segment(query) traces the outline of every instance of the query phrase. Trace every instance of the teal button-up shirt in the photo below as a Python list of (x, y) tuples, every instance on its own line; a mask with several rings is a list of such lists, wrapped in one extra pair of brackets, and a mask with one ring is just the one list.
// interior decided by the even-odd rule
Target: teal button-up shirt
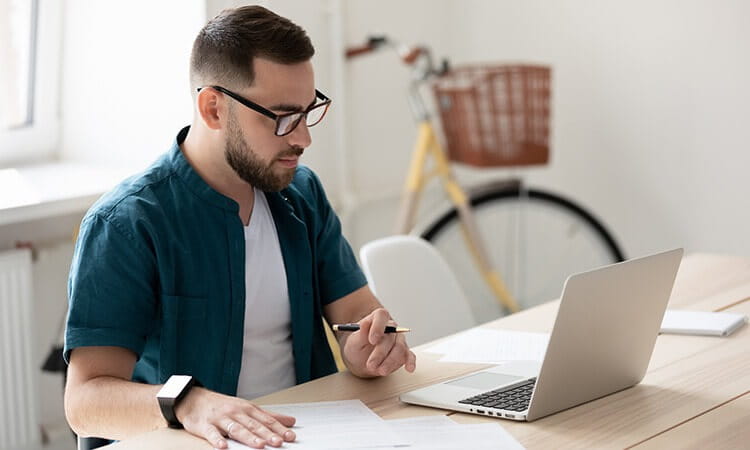
[[(179, 148), (187, 133), (187, 127), (180, 132), (171, 149), (143, 173), (128, 179), (102, 198), (89, 210), (82, 222), (69, 279), (69, 305), (64, 354), (67, 361), (73, 348), (84, 346), (118, 346), (132, 350), (138, 357), (133, 380), (154, 384), (164, 383), (172, 374), (192, 374), (210, 389), (235, 396), (242, 357), (245, 309), (245, 241), (238, 203), (210, 188), (187, 161)], [(367, 284), (341, 229), (339, 220), (329, 204), (319, 180), (309, 168), (299, 167), (290, 186), (278, 193), (265, 193), (276, 225), (287, 278), (291, 314), (293, 349), (298, 384), (336, 371), (336, 367), (325, 336), (322, 319), (323, 306)]]

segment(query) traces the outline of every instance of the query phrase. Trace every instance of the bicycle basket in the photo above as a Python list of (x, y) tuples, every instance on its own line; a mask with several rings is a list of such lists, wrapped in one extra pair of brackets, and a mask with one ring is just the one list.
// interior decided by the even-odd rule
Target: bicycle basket
[(454, 69), (436, 81), (433, 86), (436, 98), (449, 158), (454, 161), (476, 166), (512, 166), (546, 164), (549, 158), (550, 68), (542, 66), (520, 65), (497, 65), (493, 66), (467, 66)]

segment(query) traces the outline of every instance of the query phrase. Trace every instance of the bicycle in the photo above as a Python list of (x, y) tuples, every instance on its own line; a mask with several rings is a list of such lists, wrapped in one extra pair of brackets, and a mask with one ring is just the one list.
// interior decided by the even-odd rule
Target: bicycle
[[(569, 274), (624, 260), (624, 255), (617, 242), (600, 220), (581, 206), (559, 194), (526, 187), (520, 178), (502, 179), (472, 187), (468, 192), (459, 185), (455, 177), (451, 161), (475, 167), (513, 167), (547, 164), (549, 155), (549, 127), (550, 69), (542, 66), (524, 65), (469, 66), (452, 69), (445, 59), (438, 68), (434, 63), (430, 49), (424, 46), (403, 46), (384, 36), (371, 36), (365, 44), (347, 48), (345, 57), (349, 59), (386, 48), (396, 49), (402, 62), (412, 69), (412, 81), (409, 87), (409, 99), (413, 115), (418, 124), (418, 133), (403, 193), (396, 232), (416, 234), (431, 242), (446, 258), (473, 303), (475, 315), (482, 319), (508, 312), (514, 312), (556, 298), (564, 281)], [(422, 225), (415, 225), (415, 216), (422, 191), (429, 179), (439, 177), (452, 205)], [(421, 90), (424, 85), (431, 85), (440, 115), (445, 146), (440, 141), (436, 126)], [(434, 161), (434, 168), (430, 173), (425, 170), (429, 156)], [(498, 304), (499, 310), (475, 306)], [(486, 297), (494, 297), (498, 302), (485, 302)], [(487, 236), (492, 236), (492, 246), (487, 246)]]

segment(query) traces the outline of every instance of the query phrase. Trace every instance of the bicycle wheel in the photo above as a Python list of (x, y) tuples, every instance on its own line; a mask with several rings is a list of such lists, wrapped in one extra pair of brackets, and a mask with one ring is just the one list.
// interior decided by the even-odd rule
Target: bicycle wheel
[[(565, 280), (570, 274), (625, 260), (622, 252), (614, 239), (601, 222), (580, 206), (558, 195), (539, 190), (524, 189), (516, 185), (482, 192), (471, 199), (474, 214), (491, 262), (523, 310), (559, 297)], [(456, 208), (445, 213), (425, 228), (421, 236), (432, 243), (446, 259), (456, 274), (471, 304), (476, 318), (482, 322), (498, 317), (504, 313), (479, 272), (466, 246)]]

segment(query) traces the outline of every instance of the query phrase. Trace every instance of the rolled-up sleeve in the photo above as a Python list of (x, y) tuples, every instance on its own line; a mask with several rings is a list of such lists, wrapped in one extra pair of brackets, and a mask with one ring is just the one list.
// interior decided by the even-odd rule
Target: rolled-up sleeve
[(329, 202), (322, 186), (316, 175), (310, 171), (310, 181), (315, 197), (315, 202), (317, 213), (316, 233), (317, 263), (317, 272), (320, 284), (321, 301), (324, 305), (345, 296), (367, 284), (366, 279), (357, 262), (349, 243), (342, 233), (341, 224), (339, 219)]
[(68, 285), (69, 306), (65, 338), (64, 357), (68, 362), (72, 348), (87, 346), (116, 346), (131, 349), (140, 359), (148, 335), (152, 332), (158, 312), (156, 296), (155, 256), (133, 233), (114, 219), (96, 213), (84, 218), (74, 254)]

